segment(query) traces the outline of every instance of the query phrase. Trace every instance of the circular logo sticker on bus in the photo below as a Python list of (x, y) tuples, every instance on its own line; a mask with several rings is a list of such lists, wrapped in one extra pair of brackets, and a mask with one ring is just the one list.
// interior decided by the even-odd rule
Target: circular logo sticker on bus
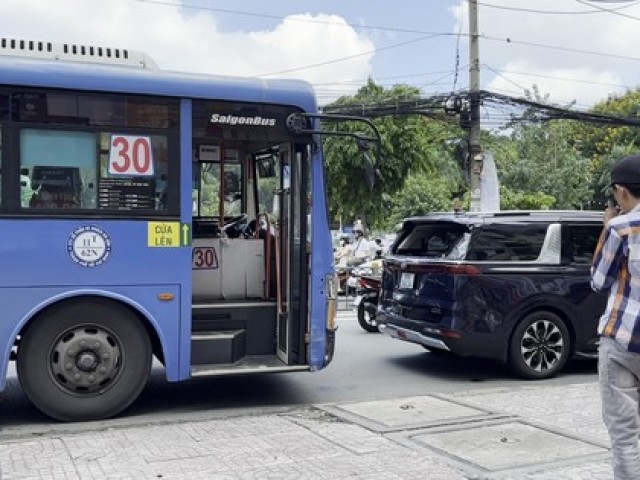
[(111, 240), (105, 231), (96, 226), (84, 226), (73, 231), (68, 240), (67, 245), (67, 251), (73, 261), (84, 267), (95, 267), (104, 263), (109, 257), (111, 253)]

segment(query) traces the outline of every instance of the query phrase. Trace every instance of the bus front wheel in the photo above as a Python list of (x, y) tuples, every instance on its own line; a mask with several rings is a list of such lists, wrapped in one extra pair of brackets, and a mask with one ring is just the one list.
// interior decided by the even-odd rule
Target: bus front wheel
[(115, 416), (131, 404), (138, 396), (147, 382), (151, 368), (152, 356), (151, 344), (146, 330), (136, 315), (125, 306), (109, 300), (97, 298), (68, 303), (52, 307), (37, 318), (22, 334), (17, 357), (17, 374), (23, 390), (31, 402), (44, 413), (57, 420), (66, 421), (96, 420)]

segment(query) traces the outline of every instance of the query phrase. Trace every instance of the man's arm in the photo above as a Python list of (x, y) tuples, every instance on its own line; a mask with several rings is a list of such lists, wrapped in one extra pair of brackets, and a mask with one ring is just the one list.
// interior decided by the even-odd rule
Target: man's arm
[(621, 239), (617, 231), (609, 225), (605, 225), (601, 234), (593, 257), (593, 261), (591, 269), (591, 286), (594, 291), (599, 291), (610, 288), (617, 278), (623, 258), (623, 247)]

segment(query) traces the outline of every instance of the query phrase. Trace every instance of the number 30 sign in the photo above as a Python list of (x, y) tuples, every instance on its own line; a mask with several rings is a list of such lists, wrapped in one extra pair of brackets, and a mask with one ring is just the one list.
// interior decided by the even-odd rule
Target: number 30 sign
[(153, 159), (150, 137), (123, 135), (112, 135), (110, 145), (109, 166), (108, 173), (112, 175), (143, 176), (150, 176), (154, 175)]

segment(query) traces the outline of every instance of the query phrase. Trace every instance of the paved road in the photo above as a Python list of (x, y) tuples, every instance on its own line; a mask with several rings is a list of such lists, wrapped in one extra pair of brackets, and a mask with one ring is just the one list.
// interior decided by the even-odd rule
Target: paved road
[[(199, 379), (177, 384), (169, 384), (164, 381), (162, 369), (155, 369), (151, 380), (135, 405), (117, 419), (95, 424), (90, 422), (78, 428), (94, 428), (103, 425), (119, 425), (155, 423), (203, 418), (221, 418), (239, 411), (267, 412), (294, 406), (337, 402), (373, 400), (488, 388), (528, 386), (531, 382), (516, 379), (504, 366), (488, 361), (430, 354), (418, 346), (401, 342), (379, 334), (367, 333), (359, 327), (354, 313), (342, 310), (339, 314), (338, 339), (334, 361), (327, 369), (312, 374), (307, 372), (246, 377)], [(35, 433), (56, 429), (66, 429), (64, 425), (53, 423), (30, 406), (20, 390), (17, 380), (11, 377), (8, 390), (0, 394), (0, 436), (18, 431)], [(538, 385), (554, 385), (587, 383), (596, 380), (595, 361), (579, 361), (571, 364), (566, 372), (556, 378), (534, 383)]]

